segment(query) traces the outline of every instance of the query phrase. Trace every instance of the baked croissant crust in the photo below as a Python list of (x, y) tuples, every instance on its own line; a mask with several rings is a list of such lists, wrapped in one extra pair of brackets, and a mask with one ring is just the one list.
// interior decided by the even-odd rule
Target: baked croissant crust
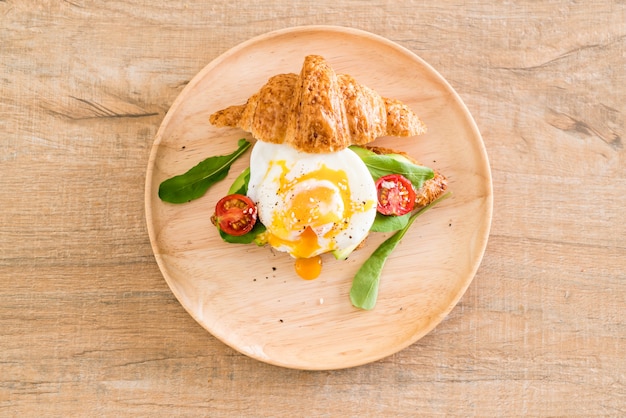
[(324, 58), (316, 55), (305, 56), (301, 74), (281, 74), (271, 77), (265, 85), (242, 105), (230, 106), (211, 115), (210, 122), (217, 127), (238, 127), (249, 132), (259, 140), (272, 143), (285, 143), (300, 151), (311, 153), (324, 153), (338, 151), (352, 145), (364, 145), (382, 136), (409, 136), (420, 135), (426, 131), (425, 125), (408, 106), (397, 100), (382, 97), (373, 90), (359, 83), (351, 75), (341, 74), (337, 75)]

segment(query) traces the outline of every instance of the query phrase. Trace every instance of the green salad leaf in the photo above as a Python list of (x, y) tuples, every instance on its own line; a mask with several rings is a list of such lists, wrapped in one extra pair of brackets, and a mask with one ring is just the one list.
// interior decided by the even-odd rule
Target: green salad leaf
[(416, 189), (421, 188), (424, 181), (428, 180), (434, 177), (434, 173), (431, 168), (414, 164), (407, 158), (399, 154), (389, 154), (379, 155), (368, 149), (357, 146), (348, 147), (359, 156), (363, 161), (374, 179), (375, 180), (385, 175), (392, 174), (400, 174), (410, 180)]
[(238, 149), (228, 155), (215, 156), (207, 158), (196, 165), (183, 174), (175, 176), (164, 181), (160, 184), (158, 194), (161, 200), (171, 203), (185, 203), (203, 196), (210, 187), (219, 181), (225, 178), (233, 162), (241, 156), (252, 144), (245, 139), (240, 139), (238, 143)]
[(417, 217), (442, 200), (448, 197), (449, 192), (427, 205), (421, 208), (410, 216), (406, 225), (382, 243), (363, 264), (359, 269), (354, 277), (350, 293), (350, 300), (355, 307), (366, 310), (372, 310), (376, 304), (381, 273), (388, 256), (392, 253)]
[(250, 178), (250, 167), (245, 168), (241, 174), (235, 179), (233, 183), (229, 189), (228, 194), (240, 194), (245, 195), (247, 194), (248, 186)]
[(223, 241), (230, 243), (241, 244), (247, 244), (254, 243), (260, 246), (264, 245), (265, 241), (262, 239), (263, 235), (262, 234), (266, 231), (266, 227), (257, 219), (257, 220), (254, 226), (250, 231), (243, 235), (238, 236), (230, 235), (224, 232), (218, 227), (219, 234)]
[(398, 216), (390, 215), (384, 215), (377, 211), (374, 222), (370, 229), (371, 232), (390, 232), (397, 231), (404, 228), (408, 223), (410, 219), (411, 214), (409, 213), (402, 215)]

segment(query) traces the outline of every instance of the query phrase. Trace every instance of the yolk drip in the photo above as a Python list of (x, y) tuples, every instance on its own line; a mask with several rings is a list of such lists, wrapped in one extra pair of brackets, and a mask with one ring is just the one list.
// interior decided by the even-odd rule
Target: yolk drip
[(296, 259), (295, 264), (295, 270), (298, 275), (302, 278), (306, 280), (312, 280), (318, 277), (321, 272), (322, 265), (322, 261), (320, 255), (308, 258), (300, 258)]

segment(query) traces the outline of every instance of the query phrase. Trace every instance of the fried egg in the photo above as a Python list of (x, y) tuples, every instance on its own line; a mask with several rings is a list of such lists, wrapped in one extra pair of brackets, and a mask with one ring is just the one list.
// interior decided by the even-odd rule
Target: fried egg
[(332, 251), (342, 251), (355, 248), (367, 235), (376, 215), (377, 194), (374, 182), (365, 164), (353, 151), (346, 149), (337, 152), (316, 154), (300, 152), (287, 145), (257, 141), (251, 153), (248, 195), (257, 205), (259, 219), (267, 228), (267, 243), (278, 251), (286, 252), (296, 259), (296, 270), (301, 277), (308, 279), (316, 278), (321, 269), (320, 254)]

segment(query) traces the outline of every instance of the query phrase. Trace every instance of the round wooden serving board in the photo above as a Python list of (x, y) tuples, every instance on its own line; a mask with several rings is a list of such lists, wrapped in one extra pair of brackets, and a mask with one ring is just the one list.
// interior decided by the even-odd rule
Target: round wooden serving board
[[(250, 40), (226, 52), (203, 69), (184, 89), (162, 122), (151, 153), (146, 182), (146, 217), (154, 254), (169, 287), (190, 315), (214, 336), (244, 354), (273, 365), (310, 370), (347, 368), (378, 360), (412, 344), (436, 326), (456, 304), (475, 275), (487, 243), (492, 213), (492, 190), (490, 168), (480, 133), (464, 104), (447, 82), (429, 65), (409, 51), (388, 40), (366, 32), (339, 27), (311, 26), (276, 31)], [(212, 187), (202, 199), (178, 205), (161, 202), (157, 194), (161, 181), (184, 172), (209, 156), (228, 154), (237, 148), (237, 139), (251, 136), (240, 130), (213, 127), (208, 121), (209, 114), (230, 105), (243, 103), (274, 74), (300, 71), (305, 54), (323, 55), (338, 73), (348, 73), (385, 97), (396, 98), (408, 104), (428, 126), (428, 134), (415, 138), (380, 138), (373, 144), (404, 150), (426, 165), (441, 170), (449, 179), (451, 197), (420, 216), (384, 266), (377, 305), (371, 312), (353, 308), (348, 297), (352, 279), (361, 264), (388, 235), (370, 233), (365, 246), (343, 262), (325, 254), (322, 275), (314, 281), (303, 281), (294, 272), (292, 258), (271, 248), (223, 243), (209, 220), (215, 205), (239, 173), (249, 164), (249, 151), (232, 166), (227, 179)]]

